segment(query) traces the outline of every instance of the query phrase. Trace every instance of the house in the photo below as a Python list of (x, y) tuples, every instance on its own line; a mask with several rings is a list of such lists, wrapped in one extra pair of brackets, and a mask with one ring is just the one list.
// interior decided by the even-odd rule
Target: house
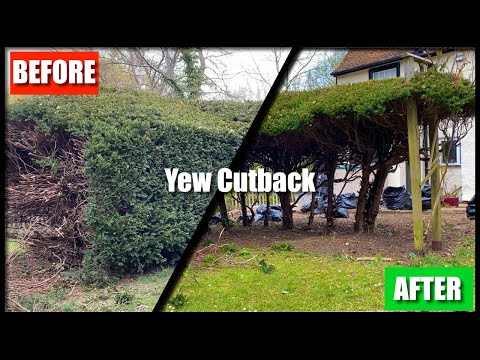
[[(415, 71), (425, 71), (430, 61), (439, 64), (444, 64), (444, 71), (459, 72), (463, 77), (475, 81), (475, 49), (446, 49), (430, 51), (428, 50), (398, 49), (352, 49), (347, 52), (343, 60), (331, 74), (336, 78), (336, 84), (346, 84), (364, 81), (368, 81), (405, 76), (405, 68), (406, 58), (415, 57)], [(449, 163), (445, 165), (446, 157), (445, 151), (440, 160), (441, 165), (448, 167), (445, 179), (445, 187), (448, 192), (459, 188), (458, 195), (461, 201), (469, 201), (475, 193), (475, 120), (472, 127), (464, 138), (459, 141), (456, 147), (451, 147)], [(394, 173), (390, 173), (384, 186), (405, 186), (410, 192), (409, 173), (409, 168), (407, 163), (401, 163)], [(358, 191), (358, 184), (349, 184), (345, 191)], [(426, 163), (421, 163), (422, 179), (429, 168)], [(439, 131), (439, 141), (442, 148), (443, 133)], [(337, 177), (342, 177), (341, 170), (337, 170)]]

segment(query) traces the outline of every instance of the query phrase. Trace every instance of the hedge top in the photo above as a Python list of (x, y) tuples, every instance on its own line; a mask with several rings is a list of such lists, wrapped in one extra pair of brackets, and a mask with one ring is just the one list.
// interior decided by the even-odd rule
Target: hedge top
[(53, 129), (62, 128), (75, 135), (82, 136), (91, 136), (93, 127), (104, 126), (123, 126), (125, 121), (151, 122), (206, 130), (210, 132), (231, 133), (243, 132), (254, 118), (259, 107), (259, 102), (235, 103), (227, 101), (206, 101), (180, 100), (163, 97), (144, 91), (139, 91), (131, 89), (102, 86), (98, 96), (35, 96), (22, 99), (9, 105), (7, 120), (34, 120), (41, 129), (47, 132)]
[(421, 103), (425, 109), (436, 108), (442, 118), (457, 114), (464, 116), (473, 116), (475, 112), (475, 85), (470, 81), (456, 78), (451, 75), (431, 71), (423, 73), (418, 73), (409, 81), (399, 78), (361, 82), (352, 84), (340, 85), (300, 92), (285, 92), (278, 95), (261, 127), (260, 132), (265, 135), (272, 136), (290, 132), (301, 132), (304, 125), (311, 123), (322, 116), (332, 119), (345, 119), (360, 120), (383, 115), (397, 108), (411, 96), (415, 96)]

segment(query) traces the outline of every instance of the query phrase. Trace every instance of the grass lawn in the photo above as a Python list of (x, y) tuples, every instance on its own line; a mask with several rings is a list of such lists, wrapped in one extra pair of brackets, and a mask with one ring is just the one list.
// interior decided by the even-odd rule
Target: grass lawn
[[(56, 282), (48, 292), (35, 292), (30, 295), (14, 297), (14, 301), (18, 304), (13, 309), (17, 311), (44, 312), (119, 312), (148, 312), (152, 311), (172, 273), (174, 268), (168, 268), (153, 273), (122, 279), (113, 285), (102, 288), (87, 287), (78, 284), (72, 288), (70, 283)], [(17, 239), (8, 239), (6, 244), (7, 258), (27, 253), (28, 249)], [(23, 275), (29, 279), (31, 274), (27, 272)]]
[(6, 244), (6, 252), (8, 256), (15, 255), (16, 253), (20, 254), (25, 252), (26, 250), (25, 245), (20, 242), (16, 239), (14, 239), (8, 238)]
[(85, 287), (77, 285), (73, 290), (69, 288), (64, 288), (59, 285), (55, 287), (47, 293), (38, 293), (25, 297), (18, 297), (14, 300), (22, 306), (24, 311), (61, 312), (82, 312), (87, 311), (92, 312), (96, 311), (105, 312), (148, 312), (152, 311), (174, 269), (166, 269), (151, 274), (139, 276), (128, 279), (123, 279), (116, 284), (102, 289)]
[(279, 245), (266, 248), (234, 250), (220, 256), (209, 254), (205, 255), (201, 263), (192, 265), (186, 270), (167, 307), (166, 311), (384, 311), (384, 268), (392, 266), (461, 266), (474, 267), (474, 238), (465, 237), (462, 244), (448, 258), (430, 254), (423, 258), (412, 257), (408, 262), (384, 261), (378, 257), (371, 261), (359, 261), (352, 257), (346, 255), (316, 254), (287, 249)]

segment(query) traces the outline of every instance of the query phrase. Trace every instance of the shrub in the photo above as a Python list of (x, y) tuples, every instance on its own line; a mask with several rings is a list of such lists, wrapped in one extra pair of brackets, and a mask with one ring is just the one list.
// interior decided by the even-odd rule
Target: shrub
[[(152, 266), (172, 264), (179, 258), (205, 210), (216, 188), (216, 179), (213, 175), (211, 193), (168, 193), (164, 168), (176, 168), (188, 172), (216, 172), (219, 168), (228, 166), (235, 153), (248, 126), (247, 121), (233, 121), (231, 111), (227, 117), (221, 117), (221, 111), (204, 109), (190, 102), (164, 98), (145, 92), (126, 89), (101, 87), (99, 96), (48, 96), (26, 98), (12, 104), (8, 112), (8, 122), (31, 120), (46, 134), (60, 129), (85, 140), (86, 173), (88, 178), (88, 203), (85, 218), (92, 231), (89, 241), (94, 245), (90, 255), (109, 270), (117, 272), (134, 271), (141, 272)], [(44, 167), (52, 166), (45, 163)]]
[(259, 263), (259, 265), (260, 269), (263, 273), (268, 274), (272, 273), (275, 269), (275, 266), (272, 264), (268, 264), (265, 259), (262, 259)]
[(222, 246), (222, 251), (223, 253), (229, 255), (227, 254), (232, 254), (236, 252), (237, 252), (238, 249), (236, 245), (234, 244), (224, 244), (226, 245)]
[(239, 255), (242, 256), (247, 256), (251, 255), (251, 250), (248, 248), (243, 248), (239, 251)]
[(293, 247), (293, 245), (289, 243), (284, 243), (278, 242), (271, 245), (271, 249), (275, 251), (292, 251)]
[(202, 258), (202, 262), (204, 266), (212, 266), (218, 259), (218, 257), (216, 255), (212, 254), (207, 254)]
[(181, 293), (179, 293), (173, 297), (169, 300), (169, 303), (172, 307), (177, 309), (180, 308), (186, 304), (187, 299), (185, 295)]
[(128, 304), (132, 302), (134, 298), (134, 295), (126, 292), (122, 293), (116, 294), (115, 299), (115, 304)]
[[(424, 107), (427, 112), (433, 106), (438, 108), (440, 119), (449, 117), (453, 114), (467, 116), (472, 116), (475, 112), (475, 84), (467, 80), (456, 80), (451, 74), (439, 73), (432, 69), (427, 72), (417, 72), (410, 82), (402, 78), (360, 82), (352, 84), (339, 85), (316, 89), (308, 91), (286, 92), (281, 93), (277, 96), (260, 128), (260, 134), (271, 136), (294, 132), (301, 133), (304, 127), (315, 121), (322, 121), (322, 118), (358, 120), (384, 115), (413, 95), (420, 100), (418, 104), (420, 115)], [(401, 115), (396, 119), (402, 119)]]
[(210, 238), (203, 238), (205, 239), (201, 239), (201, 241), (199, 243), (200, 246), (208, 246), (214, 243)]

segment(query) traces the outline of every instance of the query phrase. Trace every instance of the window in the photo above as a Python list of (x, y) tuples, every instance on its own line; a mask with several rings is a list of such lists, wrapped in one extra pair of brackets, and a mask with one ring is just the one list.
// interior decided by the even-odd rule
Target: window
[(391, 68), (391, 69), (374, 72), (373, 71), (372, 78), (374, 80), (376, 80), (389, 78), (393, 78), (397, 77), (396, 74), (396, 70), (395, 68)]
[(458, 52), (456, 55), (456, 62), (463, 62), (464, 59), (463, 54), (462, 52)]
[[(450, 141), (440, 140), (440, 165), (446, 165), (448, 157), (448, 165), (461, 165), (461, 151), (460, 142)], [(448, 156), (448, 149), (450, 149), (450, 153)]]
[(394, 64), (390, 64), (373, 68), (369, 69), (369, 79), (374, 80), (378, 80), (390, 78), (395, 78), (400, 76), (400, 64), (398, 63), (392, 63)]

